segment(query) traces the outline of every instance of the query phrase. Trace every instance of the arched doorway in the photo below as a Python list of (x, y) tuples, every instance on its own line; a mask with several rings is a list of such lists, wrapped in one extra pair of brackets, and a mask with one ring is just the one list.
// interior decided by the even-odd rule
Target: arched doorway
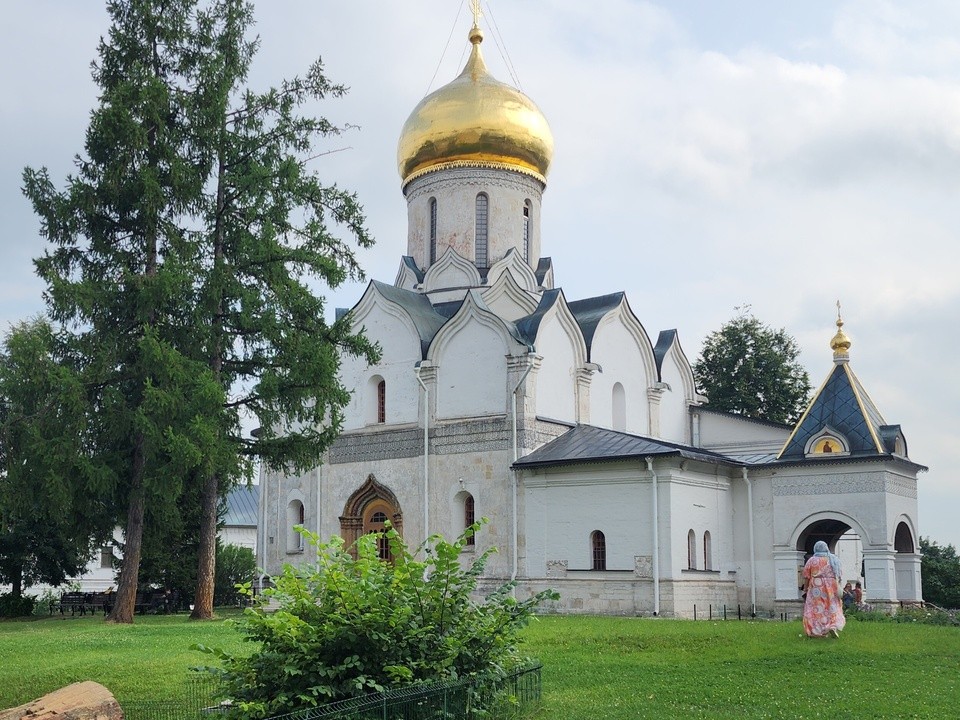
[[(388, 520), (394, 529), (402, 536), (402, 514), (398, 500), (391, 490), (378, 482), (372, 473), (361, 486), (351, 496), (346, 503), (343, 514), (340, 518), (341, 534), (350, 552), (356, 557), (355, 543), (360, 536), (372, 532), (383, 531)], [(389, 546), (385, 537), (378, 542), (378, 550), (382, 559), (390, 558)]]
[(901, 602), (919, 602), (922, 598), (921, 575), (921, 558), (916, 545), (913, 532), (906, 521), (900, 521), (897, 526), (894, 537), (894, 561), (896, 592), (897, 599)]

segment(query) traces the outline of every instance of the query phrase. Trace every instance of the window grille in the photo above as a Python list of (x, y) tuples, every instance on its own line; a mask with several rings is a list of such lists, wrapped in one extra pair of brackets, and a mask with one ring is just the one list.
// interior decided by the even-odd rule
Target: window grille
[(489, 203), (488, 196), (484, 193), (479, 193), (476, 198), (475, 239), (475, 261), (478, 268), (488, 268), (488, 215)]

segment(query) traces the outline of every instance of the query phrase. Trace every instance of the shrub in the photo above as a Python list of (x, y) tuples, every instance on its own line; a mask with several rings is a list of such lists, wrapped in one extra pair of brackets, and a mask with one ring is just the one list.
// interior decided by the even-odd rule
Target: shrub
[(218, 544), (215, 568), (214, 599), (215, 605), (220, 606), (237, 605), (243, 596), (237, 586), (252, 583), (256, 576), (257, 571), (255, 556), (251, 549), (230, 544), (222, 545)]
[[(484, 553), (464, 570), (459, 557), (467, 539), (478, 529), (476, 524), (451, 544), (437, 535), (411, 552), (395, 530), (362, 536), (355, 545), (355, 558), (338, 537), (321, 544), (315, 534), (300, 530), (319, 555), (317, 563), (286, 567), (256, 607), (248, 609), (237, 623), (246, 639), (260, 644), (249, 656), (214, 651), (221, 659), (225, 695), (233, 701), (231, 715), (235, 718), (262, 718), (408, 684), (472, 676), (481, 679), (496, 676), (527, 661), (519, 654), (519, 632), (542, 601), (559, 597), (547, 590), (521, 602), (512, 597), (513, 584), (505, 584), (481, 602), (472, 598), (490, 552)], [(380, 560), (378, 545), (386, 537), (392, 560)], [(263, 602), (278, 606), (276, 612), (267, 612)]]
[(14, 618), (15, 617), (23, 617), (31, 615), (33, 611), (35, 601), (34, 597), (26, 595), (16, 596), (10, 593), (5, 594), (0, 594), (0, 617)]
[(36, 597), (32, 611), (32, 615), (43, 616), (50, 615), (58, 605), (62, 594), (58, 588), (45, 588), (40, 595)]

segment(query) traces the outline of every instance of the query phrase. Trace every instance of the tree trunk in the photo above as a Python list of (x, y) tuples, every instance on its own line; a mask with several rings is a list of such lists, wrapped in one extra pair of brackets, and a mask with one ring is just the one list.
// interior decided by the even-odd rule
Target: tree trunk
[(19, 565), (14, 571), (10, 579), (11, 589), (10, 594), (15, 598), (19, 598), (22, 596), (23, 584), (23, 566)]
[(143, 486), (145, 462), (145, 438), (141, 433), (137, 438), (134, 450), (132, 473), (132, 485), (129, 497), (124, 552), (114, 605), (108, 617), (109, 622), (132, 624), (134, 619), (144, 524), (145, 494)]
[(206, 620), (214, 618), (213, 605), (214, 599), (217, 526), (217, 511), (219, 496), (219, 477), (214, 473), (209, 473), (205, 480), (202, 492), (202, 503), (201, 522), (198, 555), (198, 566), (197, 583), (194, 600), (194, 608), (191, 614), (192, 619)]
[[(219, 498), (219, 475), (212, 471), (206, 476), (201, 497), (202, 506), (198, 558), (198, 571), (192, 619), (213, 619), (217, 528), (217, 510)], [(220, 144), (218, 155), (216, 208), (216, 220), (213, 249), (213, 281), (216, 294), (216, 313), (212, 323), (210, 366), (218, 382), (222, 382), (223, 350), (223, 319), (224, 305), (221, 275), (224, 271), (224, 252), (225, 228), (223, 215), (225, 207), (225, 145), (227, 133), (225, 124), (221, 126)]]

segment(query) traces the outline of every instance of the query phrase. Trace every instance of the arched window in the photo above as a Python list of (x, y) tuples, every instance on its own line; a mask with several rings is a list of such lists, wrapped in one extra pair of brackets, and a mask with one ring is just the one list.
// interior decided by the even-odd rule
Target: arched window
[(304, 543), (303, 536), (296, 530), (296, 526), (303, 526), (305, 518), (304, 506), (302, 502), (298, 500), (293, 500), (288, 504), (287, 513), (287, 553), (303, 552), (304, 548)]
[(713, 570), (712, 557), (712, 548), (711, 535), (709, 531), (705, 531), (703, 537), (704, 568), (704, 570)]
[[(475, 520), (475, 502), (473, 496), (468, 493), (464, 499), (464, 528), (467, 528), (474, 524)], [(475, 546), (475, 536), (471, 535), (466, 541), (466, 546)]]
[(605, 537), (603, 532), (596, 530), (591, 535), (592, 570), (606, 570), (606, 552)]
[(902, 553), (912, 553), (916, 552), (912, 534), (906, 523), (902, 522), (897, 527), (894, 540), (894, 546), (895, 552)]
[(430, 245), (429, 252), (431, 265), (436, 262), (437, 248), (437, 203), (436, 198), (430, 198), (429, 203), (429, 241)]
[(688, 569), (697, 569), (697, 549), (696, 536), (694, 530), (690, 529), (688, 533)]
[(621, 431), (626, 431), (626, 409), (625, 392), (622, 384), (618, 382), (614, 384), (612, 391), (612, 425), (614, 430)]
[(530, 259), (531, 251), (530, 245), (531, 241), (531, 204), (529, 200), (525, 200), (523, 211), (522, 244), (523, 257), (524, 261), (529, 263)]
[(475, 220), (475, 262), (477, 267), (483, 269), (488, 268), (488, 217), (489, 201), (488, 196), (484, 193), (479, 193), (476, 197)]
[(369, 425), (386, 423), (386, 383), (384, 377), (378, 374), (369, 376), (364, 394), (363, 403), (364, 423)]
[(381, 424), (386, 422), (386, 387), (385, 380), (380, 379), (377, 385), (377, 423)]

